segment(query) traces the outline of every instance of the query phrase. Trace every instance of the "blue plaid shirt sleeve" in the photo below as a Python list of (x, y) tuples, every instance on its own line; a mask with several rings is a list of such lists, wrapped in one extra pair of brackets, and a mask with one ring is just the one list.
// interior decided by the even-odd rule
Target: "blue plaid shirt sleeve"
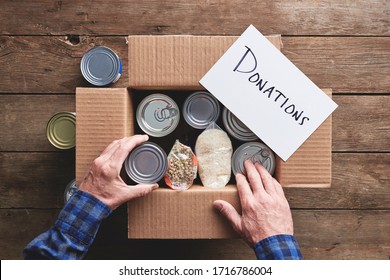
[(299, 260), (303, 259), (299, 246), (294, 236), (285, 234), (280, 234), (282, 235), (277, 235), (268, 237), (262, 240), (255, 244), (254, 249), (258, 260)]
[(102, 220), (107, 217), (112, 213), (112, 209), (90, 194), (78, 189), (65, 205), (61, 211), (58, 218), (53, 227), (38, 236), (27, 245), (23, 252), (24, 259), (80, 259), (84, 257), (93, 241), (96, 235)]

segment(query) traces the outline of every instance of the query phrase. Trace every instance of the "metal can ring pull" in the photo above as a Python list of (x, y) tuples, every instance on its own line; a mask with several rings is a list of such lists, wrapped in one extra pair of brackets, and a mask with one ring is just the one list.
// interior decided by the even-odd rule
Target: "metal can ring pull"
[(154, 113), (154, 116), (157, 121), (162, 122), (166, 120), (174, 117), (178, 114), (178, 110), (174, 108), (173, 109), (171, 105), (167, 105), (165, 108), (156, 110)]

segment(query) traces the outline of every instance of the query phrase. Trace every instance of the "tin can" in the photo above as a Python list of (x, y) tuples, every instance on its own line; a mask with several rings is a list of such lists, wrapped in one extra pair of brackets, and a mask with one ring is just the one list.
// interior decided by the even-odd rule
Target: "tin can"
[(151, 136), (158, 137), (162, 137), (167, 135), (174, 131), (178, 124), (180, 119), (180, 114), (179, 109), (176, 103), (168, 96), (163, 94), (157, 93), (148, 96), (141, 101), (137, 108), (136, 115), (137, 122), (140, 128), (146, 133)]
[(246, 142), (251, 141), (257, 140), (259, 138), (242, 122), (230, 111), (225, 107), (223, 110), (222, 115), (222, 120), (226, 130), (231, 136), (238, 140)]
[(65, 189), (64, 196), (64, 202), (66, 203), (70, 198), (76, 191), (78, 188), (77, 184), (76, 186), (76, 181), (74, 178), (73, 180), (69, 182)]
[(116, 53), (111, 49), (107, 47), (102, 46), (98, 46), (91, 49), (83, 55), (80, 65), (81, 72), (85, 79), (90, 83), (97, 86), (105, 86), (116, 82), (120, 77), (122, 73), (122, 63), (120, 59)]
[(257, 142), (248, 142), (238, 147), (234, 153), (232, 157), (232, 170), (234, 174), (240, 173), (246, 175), (244, 164), (245, 160), (250, 160), (254, 163), (258, 162), (262, 164), (268, 171), (272, 176), (275, 169), (275, 157), (273, 153), (269, 147), (264, 144)]
[(158, 145), (152, 142), (145, 142), (134, 149), (128, 156), (125, 161), (125, 170), (129, 178), (133, 181), (137, 183), (141, 183), (148, 184), (155, 183), (161, 180), (164, 176), (166, 172), (168, 165), (167, 156), (164, 150)]
[(69, 149), (75, 147), (76, 137), (76, 114), (72, 112), (59, 112), (52, 116), (48, 122), (46, 129), (47, 138), (52, 145), (59, 149), (64, 149), (62, 150)]
[(194, 128), (199, 129), (203, 129), (207, 128), (210, 123), (216, 122), (219, 117), (220, 113), (220, 106), (218, 100), (212, 95), (208, 92), (204, 91), (198, 91), (190, 95), (185, 101), (183, 105), (183, 116), (187, 123)]

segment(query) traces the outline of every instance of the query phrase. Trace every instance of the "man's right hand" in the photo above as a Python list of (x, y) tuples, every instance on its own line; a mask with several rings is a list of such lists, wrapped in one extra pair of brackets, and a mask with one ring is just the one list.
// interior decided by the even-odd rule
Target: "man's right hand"
[(128, 155), (135, 147), (148, 140), (148, 135), (134, 135), (136, 136), (126, 137), (112, 142), (103, 152), (99, 157), (94, 160), (88, 174), (80, 185), (80, 190), (90, 193), (111, 208), (115, 209), (122, 204), (134, 198), (144, 196), (148, 194), (158, 187), (158, 184), (140, 184), (133, 186), (129, 186), (124, 182), (120, 176), (120, 173), (123, 163)]
[(245, 161), (244, 165), (246, 170), (248, 181), (244, 175), (238, 173), (236, 176), (237, 187), (242, 211), (241, 216), (230, 203), (222, 200), (216, 200), (213, 205), (228, 219), (237, 233), (252, 247), (261, 240), (270, 236), (281, 234), (286, 234), (293, 235), (293, 223), (290, 208), (281, 186), (268, 172), (261, 164), (257, 163), (255, 165), (249, 161)]

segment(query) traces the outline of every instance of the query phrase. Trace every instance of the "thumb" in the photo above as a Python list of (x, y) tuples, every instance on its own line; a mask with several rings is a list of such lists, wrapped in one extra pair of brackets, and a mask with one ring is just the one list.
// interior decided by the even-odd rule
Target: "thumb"
[(229, 222), (230, 222), (236, 232), (240, 233), (241, 231), (241, 217), (233, 206), (229, 203), (225, 201), (221, 200), (218, 200), (214, 201), (213, 206), (220, 211), (222, 215), (226, 217)]
[(143, 197), (147, 195), (153, 191), (153, 190), (158, 188), (159, 186), (157, 183), (155, 184), (140, 184), (133, 186), (129, 186), (128, 191), (129, 191), (129, 195), (128, 200), (130, 200), (134, 198)]

